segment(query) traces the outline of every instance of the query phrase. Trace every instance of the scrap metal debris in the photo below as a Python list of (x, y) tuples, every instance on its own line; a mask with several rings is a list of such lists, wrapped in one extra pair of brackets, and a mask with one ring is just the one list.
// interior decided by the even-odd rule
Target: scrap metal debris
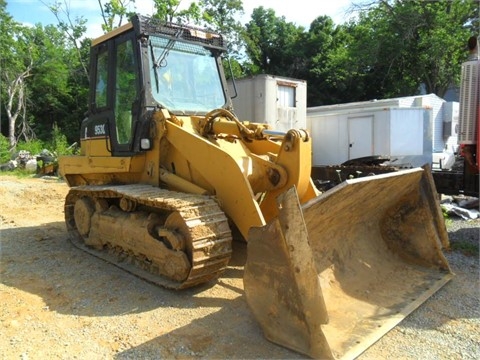
[(54, 174), (57, 169), (57, 157), (53, 153), (48, 150), (44, 149), (39, 154), (33, 155), (28, 151), (24, 150), (21, 150), (13, 156), (11, 160), (6, 163), (0, 165), (0, 171), (12, 171), (16, 169), (23, 169), (29, 172), (34, 173), (45, 175)]
[(480, 218), (479, 203), (479, 198), (466, 196), (447, 196), (443, 195), (441, 201), (441, 207), (447, 214), (451, 215), (455, 215), (460, 217), (465, 220), (471, 220), (475, 219)]

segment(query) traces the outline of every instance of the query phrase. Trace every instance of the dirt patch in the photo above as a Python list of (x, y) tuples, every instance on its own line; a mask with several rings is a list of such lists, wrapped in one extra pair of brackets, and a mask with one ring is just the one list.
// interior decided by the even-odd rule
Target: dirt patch
[[(1, 359), (84, 359), (223, 358), (301, 359), (301, 355), (268, 342), (264, 337), (246, 304), (242, 280), (246, 249), (243, 244), (234, 243), (234, 256), (227, 271), (217, 282), (181, 292), (166, 290), (150, 284), (77, 249), (68, 241), (64, 223), (63, 204), (68, 188), (66, 184), (55, 179), (19, 179), (8, 176), (0, 176), (0, 295)], [(361, 359), (387, 358), (394, 354), (396, 358), (412, 359), (425, 358), (470, 358), (464, 354), (474, 354), (480, 340), (478, 301), (478, 259), (455, 254), (467, 268), (453, 268), (457, 275), (453, 281), (361, 356)], [(461, 307), (449, 306), (460, 297), (469, 301)]]

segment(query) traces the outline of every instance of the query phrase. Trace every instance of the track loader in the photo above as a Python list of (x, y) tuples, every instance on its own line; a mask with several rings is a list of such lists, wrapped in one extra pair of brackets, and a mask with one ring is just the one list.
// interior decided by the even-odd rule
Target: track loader
[(93, 41), (91, 51), (89, 111), (80, 131), (81, 150), (79, 155), (60, 157), (59, 170), (71, 188), (65, 200), (66, 226), (75, 245), (146, 280), (171, 289), (183, 289), (216, 279), (230, 263), (232, 237), (247, 241), (247, 258), (244, 273), (244, 287), (247, 302), (269, 340), (314, 358), (345, 358), (357, 356), (446, 283), (452, 275), (441, 248), (448, 247), (448, 239), (429, 170), (421, 168), (348, 181), (322, 194), (317, 191), (310, 177), (312, 140), (307, 131), (295, 129), (282, 134), (264, 124), (238, 120), (233, 111), (222, 64), (227, 45), (221, 35), (198, 28), (165, 23), (136, 14), (129, 23)]

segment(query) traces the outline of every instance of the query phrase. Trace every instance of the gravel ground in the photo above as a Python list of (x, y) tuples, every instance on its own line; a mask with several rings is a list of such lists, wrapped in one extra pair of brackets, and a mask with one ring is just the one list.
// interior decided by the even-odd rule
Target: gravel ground
[[(277, 346), (265, 340), (245, 301), (242, 278), (245, 259), (245, 247), (240, 244), (235, 245), (233, 258), (228, 269), (217, 283), (181, 292), (174, 292), (159, 288), (134, 277), (73, 247), (67, 240), (63, 217), (63, 200), (68, 190), (65, 184), (54, 180), (20, 179), (0, 175), (0, 359), (198, 359), (303, 359), (302, 355)], [(480, 220), (465, 221), (452, 216), (447, 225), (452, 250), (445, 252), (455, 277), (392, 330), (361, 355), (358, 359), (480, 359), (480, 313), (479, 244)]]

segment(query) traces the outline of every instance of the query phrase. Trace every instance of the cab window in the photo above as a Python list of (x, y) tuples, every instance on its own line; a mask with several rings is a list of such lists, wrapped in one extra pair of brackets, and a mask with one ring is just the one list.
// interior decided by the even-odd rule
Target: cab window
[(136, 85), (135, 62), (132, 41), (130, 40), (117, 44), (116, 69), (115, 113), (117, 142), (120, 144), (127, 144), (131, 142), (132, 138), (132, 125), (133, 121), (132, 112), (132, 108), (133, 104), (136, 99)]
[(97, 67), (95, 89), (95, 104), (96, 108), (103, 108), (107, 106), (107, 90), (108, 68), (108, 54), (106, 46), (103, 51), (99, 52), (97, 59)]

